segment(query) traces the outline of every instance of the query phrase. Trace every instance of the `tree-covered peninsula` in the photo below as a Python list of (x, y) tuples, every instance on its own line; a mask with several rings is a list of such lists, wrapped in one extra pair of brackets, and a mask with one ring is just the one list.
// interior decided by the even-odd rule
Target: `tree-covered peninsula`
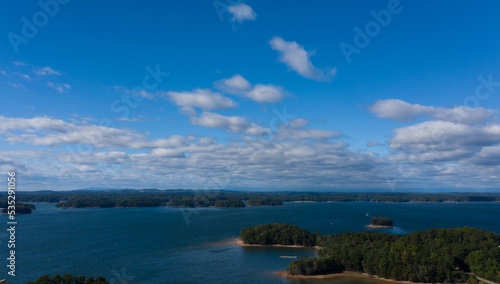
[[(27, 214), (32, 213), (32, 210), (36, 209), (35, 205), (20, 202), (16, 202), (15, 205), (10, 205), (11, 206), (15, 206), (15, 214)], [(0, 208), (2, 208), (1, 214), (8, 214), (9, 211), (13, 211), (14, 210), (9, 210), (9, 206), (8, 202), (6, 200), (0, 201)]]
[[(500, 283), (500, 235), (487, 231), (470, 227), (443, 229), (433, 229), (402, 235), (392, 235), (385, 233), (364, 232), (356, 233), (344, 233), (331, 236), (317, 233), (312, 234), (295, 226), (283, 224), (268, 224), (242, 229), (241, 236), (244, 242), (260, 244), (284, 244), (297, 243), (310, 246), (315, 245), (321, 246), (317, 257), (312, 258), (307, 257), (291, 262), (286, 272), (291, 275), (324, 275), (342, 273), (346, 271), (364, 273), (390, 279), (416, 282), (437, 283), (463, 283), (467, 282), (478, 283), (471, 273), (475, 273), (479, 277)], [(298, 236), (303, 236), (298, 242), (292, 239)]]

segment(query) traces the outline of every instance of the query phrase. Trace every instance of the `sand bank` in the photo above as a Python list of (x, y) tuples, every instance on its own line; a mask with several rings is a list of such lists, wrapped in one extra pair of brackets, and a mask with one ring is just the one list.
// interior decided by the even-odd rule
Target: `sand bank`
[(311, 247), (307, 246), (295, 245), (268, 245), (250, 244), (245, 244), (242, 240), (241, 238), (235, 238), (233, 244), (234, 244), (245, 247), (278, 247), (297, 248), (307, 248), (320, 249), (320, 247), (318, 246)]

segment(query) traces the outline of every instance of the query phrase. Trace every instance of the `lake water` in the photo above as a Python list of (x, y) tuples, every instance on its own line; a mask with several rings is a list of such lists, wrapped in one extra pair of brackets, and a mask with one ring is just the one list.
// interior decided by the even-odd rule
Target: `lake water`
[[(279, 222), (293, 224), (313, 232), (333, 234), (351, 231), (357, 232), (369, 230), (365, 227), (373, 216), (383, 215), (392, 219), (397, 227), (378, 231), (401, 234), (438, 227), (442, 228), (471, 226), (500, 233), (500, 203), (387, 203), (349, 202), (345, 203), (288, 203), (280, 207), (252, 207), (233, 209), (218, 209), (214, 208), (194, 209), (163, 208), (63, 209), (56, 208), (54, 204), (37, 204), (33, 214), (17, 216), (16, 249), (17, 265), (15, 278), (8, 276), (5, 259), (8, 255), (6, 230), (0, 231), (0, 252), (2, 257), (0, 276), (16, 283), (26, 283), (46, 274), (103, 275), (114, 284), (137, 283), (357, 283), (373, 283), (366, 280), (341, 280), (291, 281), (275, 275), (275, 271), (284, 271), (291, 260), (279, 256), (315, 256), (315, 251), (311, 249), (242, 247), (232, 244), (231, 239), (239, 236), (241, 228), (253, 225)], [(5, 229), (7, 218), (4, 214), (3, 223)]]

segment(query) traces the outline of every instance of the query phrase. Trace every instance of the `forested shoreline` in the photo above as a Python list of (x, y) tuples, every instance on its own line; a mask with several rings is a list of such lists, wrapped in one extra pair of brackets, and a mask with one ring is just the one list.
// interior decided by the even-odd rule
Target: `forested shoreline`
[[(104, 208), (137, 207), (159, 207), (163, 206), (192, 208), (201, 207), (238, 208), (249, 206), (279, 206), (286, 202), (306, 201), (313, 202), (500, 202), (500, 194), (494, 193), (441, 193), (437, 194), (427, 193), (333, 193), (279, 192), (247, 192), (225, 191), (200, 191), (178, 190), (160, 190), (151, 189), (147, 190), (117, 190), (95, 191), (71, 191), (65, 192), (53, 191), (31, 192), (19, 192), (17, 197), (20, 202), (48, 202), (57, 203), (59, 208)], [(7, 200), (6, 194), (1, 193), (0, 200)]]
[(443, 229), (433, 229), (402, 235), (392, 235), (385, 233), (364, 232), (356, 233), (351, 232), (334, 235), (322, 235), (318, 233), (311, 233), (296, 226), (285, 224), (267, 224), (242, 229), (241, 236), (244, 242), (250, 244), (275, 245), (299, 244), (307, 246), (320, 246), (318, 257), (305, 257), (291, 263), (287, 269), (287, 274), (308, 276), (317, 275), (324, 275), (347, 272), (357, 272), (395, 280), (431, 283), (477, 283), (476, 279), (469, 273), (473, 272), (481, 277), (500, 283), (500, 235), (487, 231), (470, 227)]

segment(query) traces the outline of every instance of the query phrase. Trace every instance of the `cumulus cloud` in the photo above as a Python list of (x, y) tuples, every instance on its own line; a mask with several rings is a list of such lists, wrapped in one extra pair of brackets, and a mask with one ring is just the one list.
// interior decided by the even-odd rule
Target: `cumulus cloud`
[(476, 153), (475, 155), (470, 158), (470, 162), (474, 164), (488, 166), (500, 166), (500, 145), (493, 145), (495, 146), (491, 146), (483, 147), (480, 152)]
[(306, 51), (303, 46), (294, 41), (288, 42), (280, 37), (274, 37), (269, 42), (272, 49), (279, 52), (279, 60), (287, 65), (291, 69), (295, 71), (305, 78), (312, 79), (318, 81), (327, 81), (332, 79), (336, 74), (336, 68), (329, 68), (319, 69), (314, 66), (310, 60), (310, 57), (315, 53)]
[(369, 107), (370, 111), (380, 118), (391, 119), (400, 122), (407, 122), (415, 119), (419, 117), (428, 117), (439, 120), (445, 121), (449, 121), (467, 124), (472, 124), (486, 121), (494, 117), (496, 111), (480, 107), (476, 108), (472, 108), (463, 106), (448, 108), (428, 106), (424, 106), (419, 104), (413, 104), (397, 99), (388, 99), (386, 100), (379, 100)]
[(204, 111), (218, 109), (228, 109), (233, 108), (238, 106), (238, 103), (229, 98), (225, 97), (220, 94), (216, 92), (215, 93), (208, 89), (196, 89), (192, 91), (182, 92), (177, 92), (171, 91), (166, 93), (166, 96), (171, 100), (185, 112), (189, 114), (195, 114), (195, 107), (204, 110)]
[(37, 75), (54, 75), (58, 76), (62, 75), (62, 72), (58, 71), (55, 70), (48, 66), (44, 66), (46, 67), (38, 67), (33, 69), (33, 73), (34, 73)]
[(282, 87), (269, 84), (257, 84), (253, 87), (242, 75), (236, 74), (230, 78), (224, 79), (219, 81), (214, 84), (218, 89), (224, 92), (246, 98), (259, 103), (270, 103), (279, 102), (283, 100), (288, 94)]
[[(388, 175), (397, 180), (392, 184), (397, 187), (406, 181), (421, 177), (427, 177), (441, 186), (456, 188), (476, 188), (480, 186), (490, 187), (498, 182), (491, 180), (491, 176), (497, 176), (494, 172), (500, 170), (500, 165), (497, 161), (500, 138), (500, 126), (495, 110), (482, 108), (458, 107), (451, 107), (447, 108), (412, 104), (399, 100), (391, 99), (389, 100), (379, 100), (368, 108), (378, 117), (390, 119), (401, 122), (407, 122), (411, 124), (393, 130), (394, 134), (387, 143), (391, 152), (386, 156), (387, 160), (394, 168), (395, 174)], [(414, 122), (418, 118), (426, 121)]]
[(253, 123), (248, 122), (245, 118), (238, 116), (225, 116), (215, 113), (207, 112), (203, 112), (200, 117), (191, 117), (191, 123), (193, 124), (202, 126), (210, 128), (215, 128), (222, 129), (227, 132), (232, 133), (247, 134), (245, 135), (259, 136), (267, 134), (271, 132), (271, 130), (267, 128), (264, 128)]
[(249, 6), (243, 3), (238, 4), (234, 5), (228, 7), (228, 12), (232, 14), (233, 16), (231, 20), (234, 22), (238, 22), (241, 23), (245, 20), (255, 20), (256, 18), (256, 14), (253, 9)]
[(114, 147), (132, 149), (143, 149), (161, 147), (178, 147), (186, 144), (187, 138), (175, 135), (167, 138), (161, 138), (153, 140), (148, 140), (146, 136), (129, 129), (121, 129), (88, 124), (81, 124), (69, 123), (62, 120), (48, 117), (22, 118), (8, 118), (0, 115), (0, 135), (6, 136), (5, 140), (11, 143), (25, 143), (37, 146), (61, 146), (66, 144), (87, 145), (99, 148), (112, 148)]
[(305, 119), (301, 118), (297, 118), (289, 121), (289, 125), (294, 128), (299, 128), (304, 127), (309, 124), (309, 121)]
[[(500, 124), (495, 121), (495, 117), (491, 117), (489, 121), (485, 119), (490, 114), (486, 110), (470, 109), (466, 109), (464, 113), (462, 109), (439, 109), (433, 108), (425, 111), (432, 111), (430, 115), (433, 117), (443, 119), (426, 121), (403, 127), (394, 129), (394, 135), (388, 142), (389, 148), (395, 151), (389, 159), (396, 160), (406, 160), (415, 163), (446, 162), (457, 163), (463, 165), (472, 163), (477, 165), (491, 163), (488, 154), (500, 144)], [(448, 117), (443, 114), (459, 111), (462, 115), (458, 121), (447, 121)]]
[[(375, 184), (384, 185), (384, 180), (380, 178), (383, 165), (375, 156), (346, 149), (345, 143), (337, 142), (311, 142), (303, 141), (298, 143), (291, 141), (275, 142), (265, 139), (248, 139), (244, 142), (225, 144), (217, 143), (211, 139), (206, 137), (193, 140), (189, 140), (169, 148), (161, 147), (138, 153), (127, 153), (123, 151), (112, 150), (104, 152), (91, 152), (54, 151), (44, 149), (19, 151), (15, 153), (8, 151), (0, 151), (0, 168), (2, 160), (14, 160), (22, 162), (20, 166), (25, 166), (23, 172), (25, 188), (44, 189), (53, 185), (56, 180), (59, 188), (70, 189), (97, 184), (101, 186), (124, 187), (191, 188), (204, 188), (211, 184), (232, 189), (243, 188), (280, 188), (293, 189), (316, 188), (352, 188), (371, 180), (371, 187)], [(147, 182), (138, 182), (145, 172), (148, 176)], [(46, 179), (51, 180), (52, 184), (42, 182)], [(360, 171), (365, 174), (357, 176)], [(31, 179), (33, 183), (28, 185)]]
[(435, 149), (444, 149), (460, 147), (475, 146), (488, 146), (493, 144), (500, 143), (500, 124), (491, 124), (483, 126), (474, 126), (445, 121), (429, 121), (393, 130), (397, 134), (390, 140), (391, 148), (413, 148), (422, 145), (430, 145)]
[[(447, 121), (428, 121), (396, 129), (394, 137), (388, 142), (391, 152), (385, 155), (349, 149), (349, 144), (338, 139), (342, 139), (340, 132), (306, 128), (309, 122), (301, 117), (281, 125), (276, 133), (238, 116), (226, 116), (204, 111), (199, 117), (191, 116), (193, 123), (235, 134), (239, 139), (219, 141), (212, 137), (174, 135), (161, 138), (149, 139), (147, 135), (130, 129), (108, 127), (78, 122), (72, 123), (49, 117), (19, 118), (0, 117), (0, 137), (4, 142), (30, 144), (32, 148), (23, 150), (0, 150), (0, 170), (22, 169), (24, 186), (28, 189), (52, 189), (55, 181), (59, 189), (73, 189), (88, 186), (179, 188), (204, 188), (208, 183), (230, 189), (256, 188), (271, 189), (372, 189), (393, 190), (443, 188), (463, 189), (500, 187), (500, 166), (500, 125), (492, 120), (488, 123), (470, 125)], [(147, 185), (142, 178), (144, 173), (148, 174)], [(78, 145), (88, 145), (83, 151), (79, 150)]]
[(247, 80), (242, 76), (238, 74), (237, 74), (230, 77), (232, 78), (223, 79), (215, 83), (216, 87), (223, 90), (227, 92), (227, 93), (236, 94), (243, 92), (248, 91), (251, 89), (251, 85), (249, 81)]

